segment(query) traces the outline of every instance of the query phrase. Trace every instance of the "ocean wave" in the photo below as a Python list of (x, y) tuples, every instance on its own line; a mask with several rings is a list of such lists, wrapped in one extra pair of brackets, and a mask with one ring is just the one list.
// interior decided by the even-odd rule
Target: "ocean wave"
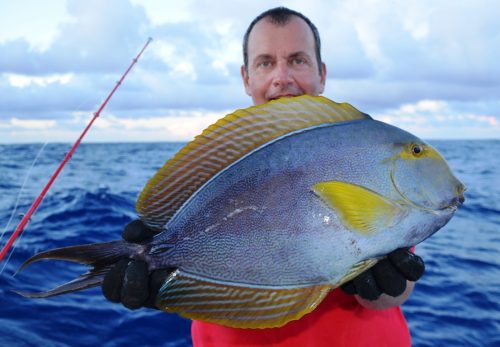
[[(22, 262), (38, 252), (56, 247), (118, 239), (124, 226), (135, 217), (135, 201), (143, 186), (159, 167), (180, 148), (181, 144), (83, 144), (51, 190), (21, 236), (0, 278), (0, 345), (35, 346), (116, 346), (127, 345), (156, 346), (190, 346), (190, 322), (179, 317), (150, 310), (129, 311), (104, 299), (99, 288), (44, 300), (28, 300), (12, 293), (13, 289), (34, 290), (47, 289), (72, 279), (87, 269), (79, 265), (56, 261), (34, 264), (16, 276), (12, 276)], [(448, 225), (417, 247), (416, 252), (426, 262), (426, 271), (403, 308), (409, 323), (414, 346), (500, 346), (500, 261), (498, 254), (500, 247), (499, 221), (500, 209), (500, 186), (498, 182), (500, 141), (433, 141), (467, 186), (465, 203)], [(0, 183), (3, 195), (0, 201), (0, 224), (5, 226), (15, 203), (24, 176), (41, 145), (0, 145), (0, 163), (11, 163), (1, 168)], [(26, 211), (68, 149), (68, 145), (54, 144), (47, 146), (33, 170), (31, 178), (21, 194), (19, 209), (12, 224), (20, 221), (19, 213)]]

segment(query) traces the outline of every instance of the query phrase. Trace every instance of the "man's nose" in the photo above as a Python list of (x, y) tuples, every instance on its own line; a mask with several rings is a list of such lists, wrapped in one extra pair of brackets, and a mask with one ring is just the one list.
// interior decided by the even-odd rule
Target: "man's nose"
[(273, 82), (274, 85), (279, 86), (284, 86), (290, 84), (293, 80), (293, 73), (287, 64), (283, 62), (279, 62), (276, 66), (274, 73)]

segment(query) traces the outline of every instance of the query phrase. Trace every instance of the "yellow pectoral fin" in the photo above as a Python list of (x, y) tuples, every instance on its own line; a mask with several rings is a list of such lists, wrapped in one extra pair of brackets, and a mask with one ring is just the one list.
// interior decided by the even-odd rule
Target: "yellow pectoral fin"
[(326, 181), (315, 184), (312, 188), (313, 192), (329, 205), (333, 209), (337, 212), (341, 220), (345, 226), (362, 234), (368, 235), (391, 226), (396, 216), (400, 215), (403, 211), (398, 205), (377, 193), (357, 185), (339, 181)]

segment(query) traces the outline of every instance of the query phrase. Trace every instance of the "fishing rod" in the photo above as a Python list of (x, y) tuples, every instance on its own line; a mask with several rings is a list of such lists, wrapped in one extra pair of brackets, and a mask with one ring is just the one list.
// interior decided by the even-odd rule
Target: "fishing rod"
[(152, 38), (148, 38), (146, 43), (141, 50), (133, 60), (127, 69), (123, 74), (120, 79), (94, 114), (91, 120), (71, 148), (67, 153), (41, 192), (35, 200), (27, 212), (23, 217), (3, 248), (0, 253), (0, 261), (2, 261), (7, 253), (23, 230), (33, 214), (37, 209), (53, 183), (63, 168), (70, 159), (84, 137), (94, 122), (100, 115), (101, 112), (107, 104), (115, 92), (119, 87), (131, 69), (136, 64), (140, 57), (152, 40)]

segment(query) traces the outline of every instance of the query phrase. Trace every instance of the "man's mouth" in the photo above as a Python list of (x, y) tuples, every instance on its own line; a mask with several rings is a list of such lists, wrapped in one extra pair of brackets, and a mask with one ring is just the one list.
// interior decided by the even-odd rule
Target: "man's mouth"
[(274, 96), (268, 99), (271, 100), (269, 101), (279, 99), (279, 98), (290, 97), (294, 97), (299, 95), (291, 94), (281, 94), (279, 95)]

